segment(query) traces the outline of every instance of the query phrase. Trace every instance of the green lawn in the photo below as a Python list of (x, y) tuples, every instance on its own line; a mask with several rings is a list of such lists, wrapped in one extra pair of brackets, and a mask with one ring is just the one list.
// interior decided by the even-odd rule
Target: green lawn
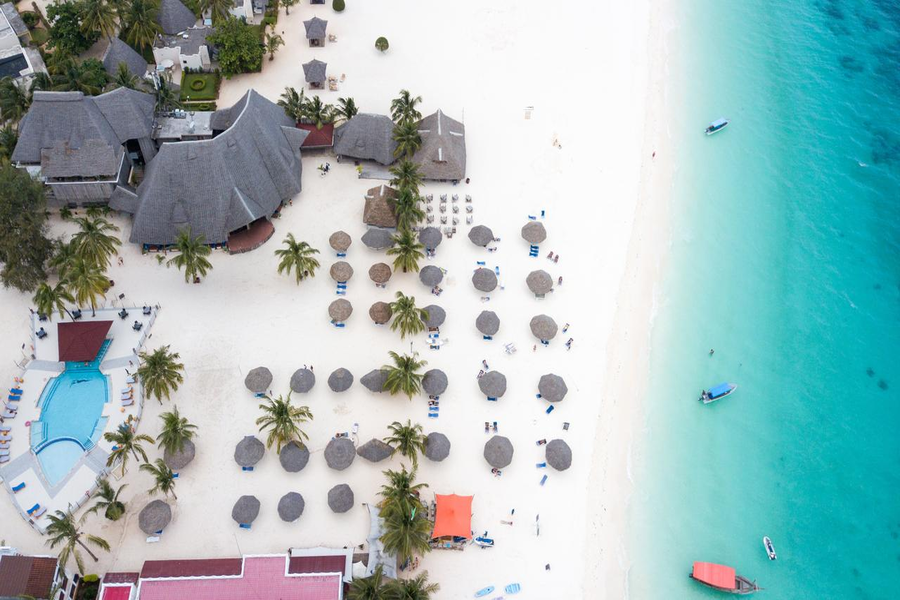
[(212, 101), (217, 98), (216, 83), (216, 75), (213, 73), (192, 73), (183, 75), (181, 83), (181, 101)]
[(47, 42), (49, 38), (49, 33), (46, 29), (40, 28), (35, 28), (31, 30), (31, 36), (33, 41), (36, 45), (40, 46)]

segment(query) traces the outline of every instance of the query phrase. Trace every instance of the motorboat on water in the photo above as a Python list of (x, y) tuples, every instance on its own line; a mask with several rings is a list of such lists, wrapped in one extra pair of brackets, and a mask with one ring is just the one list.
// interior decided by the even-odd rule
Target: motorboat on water
[(699, 399), (705, 405), (723, 398), (734, 392), (737, 388), (737, 384), (727, 383), (721, 383), (707, 390), (703, 390)]
[(738, 595), (747, 595), (762, 589), (754, 582), (736, 573), (734, 568), (718, 564), (702, 562), (694, 562), (690, 577), (702, 584), (717, 590)]
[(709, 124), (705, 130), (705, 133), (707, 136), (712, 135), (724, 129), (728, 125), (730, 121), (725, 118), (721, 118), (716, 120)]
[(763, 536), (763, 543), (767, 553), (770, 560), (776, 560), (777, 556), (773, 545), (771, 539), (767, 536)]

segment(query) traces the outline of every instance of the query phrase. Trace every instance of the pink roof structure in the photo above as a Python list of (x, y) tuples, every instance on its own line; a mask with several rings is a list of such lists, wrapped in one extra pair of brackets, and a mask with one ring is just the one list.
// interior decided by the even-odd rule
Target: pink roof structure
[(104, 585), (102, 600), (130, 600), (132, 587), (131, 585), (122, 585), (106, 586)]

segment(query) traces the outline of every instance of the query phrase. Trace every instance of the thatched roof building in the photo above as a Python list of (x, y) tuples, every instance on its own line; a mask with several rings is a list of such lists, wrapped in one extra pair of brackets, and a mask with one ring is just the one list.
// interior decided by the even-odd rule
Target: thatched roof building
[(418, 165), (421, 176), (424, 180), (458, 181), (465, 178), (466, 162), (465, 128), (463, 124), (445, 115), (440, 110), (422, 119), (419, 123), (418, 129), (422, 140), (422, 144), (419, 150), (413, 155), (412, 161)]
[(372, 226), (390, 228), (396, 228), (398, 223), (396, 212), (396, 200), (398, 193), (395, 189), (387, 185), (383, 184), (372, 188), (367, 191), (365, 197), (365, 202), (363, 214), (363, 222), (368, 225)]
[(333, 149), (336, 155), (355, 159), (372, 160), (384, 165), (389, 165), (394, 162), (397, 144), (393, 139), (394, 124), (388, 116), (366, 113), (359, 113), (335, 130)]

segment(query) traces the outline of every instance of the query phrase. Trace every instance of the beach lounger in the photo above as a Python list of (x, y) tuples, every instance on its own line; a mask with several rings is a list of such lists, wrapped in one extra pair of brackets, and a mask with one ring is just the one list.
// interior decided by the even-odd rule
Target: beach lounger
[(264, 393), (266, 392), (258, 392), (254, 394), (254, 397), (259, 398), (264, 398), (266, 394)]
[(495, 397), (487, 397), (487, 401), (495, 402), (499, 400)]
[(333, 322), (334, 326), (338, 328), (343, 328), (347, 325), (345, 323), (341, 322)]
[(547, 467), (547, 463), (545, 462), (541, 462), (543, 463), (536, 463), (536, 468), (545, 468)]
[(9, 395), (8, 398), (8, 402), (17, 402), (21, 400), (21, 396), (19, 395)]
[(10, 459), (9, 456), (0, 456), (0, 464), (4, 464), (3, 463), (9, 462)]
[(241, 470), (245, 472), (251, 472), (255, 469), (254, 468), (253, 466), (244, 466), (246, 467), (241, 467)]
[(11, 435), (7, 434), (0, 434), (0, 441), (10, 441), (13, 439)]
[(250, 530), (251, 528), (251, 524), (247, 523), (242, 523), (238, 526), (242, 529)]
[(550, 405), (546, 410), (545, 412), (546, 414), (550, 414), (555, 408), (555, 406), (554, 405)]
[(22, 395), (23, 391), (22, 389), (18, 388), (12, 388), (8, 391), (10, 395)]
[(123, 399), (121, 401), (121, 406), (125, 407), (134, 405), (134, 399), (132, 398)]
[(537, 220), (537, 217), (533, 215), (528, 215), (528, 219), (531, 220)]
[(36, 512), (31, 515), (33, 519), (36, 519), (42, 516), (47, 512), (47, 508), (42, 506), (42, 507), (37, 510)]
[(131, 386), (127, 386), (129, 387), (123, 388), (119, 391), (123, 394), (128, 393), (132, 393), (133, 391), (133, 387)]
[(10, 429), (11, 431), (11, 426), (7, 425), (0, 425), (0, 433), (9, 433)]
[(10, 447), (10, 442), (0, 442), (0, 450), (8, 450)]
[(336, 295), (346, 295), (346, 289), (339, 289), (337, 290), (336, 291)]
[(125, 383), (128, 384), (132, 384), (136, 383), (136, 379), (135, 376), (132, 375), (127, 378), (126, 377)]
[(11, 488), (13, 492), (17, 492), (25, 488), (26, 487), (26, 483), (24, 482), (20, 482), (20, 483), (16, 485)]
[(14, 419), (17, 413), (8, 409), (7, 409), (3, 412), (2, 417), (5, 419)]
[(478, 261), (475, 263), (479, 266), (484, 266), (486, 265), (486, 261)]
[(337, 255), (337, 257), (341, 258), (345, 258), (347, 256), (346, 253), (342, 252), (338, 252)]
[(160, 541), (160, 537), (158, 536), (150, 536), (146, 538), (146, 542), (149, 543), (156, 543)]
[(31, 515), (35, 512), (40, 508), (40, 504), (36, 503), (34, 506), (27, 510), (27, 514)]
[(488, 341), (494, 340), (493, 339), (493, 337), (488, 335), (483, 335), (483, 340)]
[(540, 485), (543, 486), (546, 482), (548, 478), (549, 477), (545, 474), (542, 478), (540, 482)]
[(435, 419), (439, 418), (439, 414), (435, 412), (429, 412), (428, 414), (428, 418)]
[[(519, 593), (521, 590), (521, 585), (518, 583), (514, 583), (507, 585), (504, 589), (505, 593), (512, 595)], [(543, 217), (543, 210), (542, 215)]]
[(5, 450), (0, 450), (0, 456), (9, 456), (10, 451), (7, 449), (3, 449)]
[(347, 289), (347, 283), (345, 282), (338, 282), (337, 284), (337, 288), (342, 289)]

